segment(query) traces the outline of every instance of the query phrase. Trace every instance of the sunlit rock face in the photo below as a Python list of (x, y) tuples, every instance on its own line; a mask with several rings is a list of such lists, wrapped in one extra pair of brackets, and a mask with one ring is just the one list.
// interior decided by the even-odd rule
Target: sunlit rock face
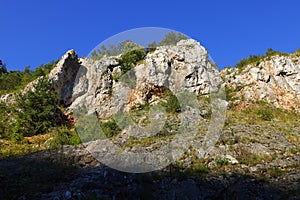
[[(179, 41), (176, 46), (164, 46), (158, 47), (155, 51), (148, 53), (144, 60), (140, 62), (132, 69), (131, 74), (135, 79), (135, 83), (134, 87), (125, 87), (121, 77), (120, 79), (121, 68), (118, 62), (120, 56), (104, 57), (99, 60), (93, 60), (89, 58), (79, 58), (68, 51), (54, 70), (50, 73), (49, 78), (53, 83), (56, 89), (60, 90), (62, 99), (71, 110), (75, 108), (84, 108), (91, 111), (97, 111), (102, 118), (112, 116), (119, 108), (128, 109), (136, 103), (154, 103), (159, 100), (160, 95), (166, 90), (170, 90), (174, 92), (183, 90), (197, 94), (209, 94), (211, 90), (215, 90), (221, 85), (222, 81), (217, 70), (213, 64), (208, 58), (208, 54), (204, 47), (200, 45), (197, 41), (191, 39)], [(79, 68), (76, 63), (81, 63)], [(67, 61), (69, 58), (74, 61)]]
[(66, 106), (70, 105), (71, 101), (72, 103), (73, 89), (74, 85), (76, 76), (80, 66), (77, 53), (73, 50), (69, 50), (63, 55), (61, 59), (57, 64), (55, 68), (50, 72), (49, 76), (49, 80), (53, 85), (54, 89), (58, 91), (60, 96), (63, 101), (62, 103)]
[(238, 100), (243, 99), (248, 101), (265, 100), (271, 103), (278, 108), (290, 109), (300, 111), (300, 61), (299, 57), (291, 55), (287, 56), (280, 56), (276, 55), (257, 64), (251, 64), (240, 71), (236, 68), (228, 68), (223, 70), (222, 73), (225, 78), (227, 86), (237, 88), (239, 90), (236, 95)]

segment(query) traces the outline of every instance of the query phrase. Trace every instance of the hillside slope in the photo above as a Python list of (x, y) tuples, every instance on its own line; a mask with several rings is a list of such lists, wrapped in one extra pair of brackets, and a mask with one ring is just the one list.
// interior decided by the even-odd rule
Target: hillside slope
[[(268, 57), (263, 60), (238, 68), (227, 68), (219, 72), (209, 59), (207, 51), (195, 40), (182, 40), (174, 46), (163, 46), (150, 51), (144, 49), (121, 55), (97, 59), (79, 58), (74, 50), (67, 51), (47, 77), (60, 97), (60, 104), (68, 115), (74, 118), (75, 128), (83, 144), (75, 146), (64, 145), (60, 148), (41, 151), (25, 156), (0, 161), (1, 194), (6, 198), (53, 199), (99, 199), (104, 198), (128, 199), (139, 198), (162, 199), (213, 199), (217, 198), (224, 199), (230, 198), (243, 199), (298, 199), (300, 195), (300, 79), (300, 57), (294, 54)], [(119, 169), (140, 158), (138, 153), (145, 155), (152, 155), (151, 166), (159, 165), (156, 172), (139, 174), (116, 171), (100, 162)], [(101, 160), (101, 154), (112, 160), (122, 158), (118, 165)], [(130, 114), (130, 120), (121, 114), (123, 124), (115, 117), (120, 111)], [(180, 135), (182, 125), (191, 128), (180, 139), (175, 135)], [(98, 131), (99, 125), (105, 134), (95, 136), (95, 124)], [(5, 95), (1, 100), (12, 102), (12, 95)], [(174, 162), (159, 166), (161, 160), (165, 161), (173, 158)], [(34, 90), (34, 82), (26, 87), (24, 91)], [(136, 172), (145, 166), (140, 165), (131, 171), (125, 168), (128, 172)], [(157, 104), (165, 108), (165, 112), (155, 110)], [(222, 86), (227, 94), (227, 100), (222, 95)], [(188, 92), (181, 96), (176, 94), (182, 90)], [(197, 107), (193, 107), (193, 101), (197, 99)], [(174, 138), (180, 145), (173, 145)], [(195, 99), (189, 98), (189, 94), (195, 95)], [(7, 144), (1, 140), (1, 148)], [(199, 147), (206, 147), (205, 151), (200, 151)], [(44, 145), (53, 138), (48, 138)], [(184, 119), (189, 123), (183, 124)], [(196, 131), (190, 127), (197, 127)]]

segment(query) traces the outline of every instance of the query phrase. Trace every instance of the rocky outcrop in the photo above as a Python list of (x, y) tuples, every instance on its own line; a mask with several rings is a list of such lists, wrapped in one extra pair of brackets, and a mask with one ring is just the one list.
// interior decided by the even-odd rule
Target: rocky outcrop
[[(19, 158), (2, 160), (0, 163), (1, 174), (0, 191), (3, 199), (113, 199), (207, 199), (238, 199), (242, 198), (247, 199), (299, 199), (299, 181), (299, 170), (289, 172), (288, 179), (282, 179), (270, 181), (239, 173), (219, 174), (212, 172), (206, 175), (200, 174), (179, 173), (175, 167), (171, 167), (162, 171), (142, 174), (121, 172), (107, 167), (100, 164), (94, 164), (88, 153), (80, 146), (76, 148), (70, 146), (66, 146), (59, 151), (42, 151), (34, 154)], [(74, 161), (78, 164), (76, 168), (65, 165), (66, 163), (73, 165)], [(238, 165), (236, 169), (247, 171), (247, 168)], [(86, 154), (86, 158), (82, 157)], [(64, 165), (60, 165), (62, 161)]]
[[(72, 102), (70, 109), (77, 109), (83, 107), (90, 111), (97, 111), (101, 118), (112, 116), (115, 112), (121, 108), (128, 109), (133, 105), (137, 103), (155, 103), (159, 98), (160, 93), (166, 88), (174, 92), (176, 91), (183, 90), (197, 94), (209, 94), (211, 90), (215, 90), (220, 86), (222, 81), (217, 70), (209, 60), (207, 50), (194, 40), (182, 40), (175, 46), (158, 47), (155, 51), (148, 54), (142, 63), (138, 64), (131, 72), (131, 74), (126, 74), (122, 77), (121, 69), (117, 59), (120, 57), (105, 57), (100, 60), (95, 61), (88, 58), (80, 59), (81, 64), (73, 90)], [(131, 88), (125, 87), (126, 83), (122, 82), (127, 75), (132, 76), (135, 80), (135, 86)]]
[(73, 89), (75, 81), (76, 76), (80, 67), (80, 62), (79, 64), (78, 56), (75, 52), (74, 50), (69, 50), (62, 56), (61, 60), (57, 63), (56, 67), (52, 70), (48, 76), (49, 80), (53, 85), (54, 89), (59, 92), (60, 96), (63, 101), (64, 106), (68, 106), (71, 104), (73, 95)]
[[(62, 99), (62, 105), (66, 107), (70, 105), (72, 101), (73, 93), (73, 89), (76, 77), (77, 74), (80, 67), (80, 64), (77, 53), (73, 50), (69, 50), (62, 56), (60, 60), (47, 76), (48, 79), (53, 86), (52, 90), (53, 88), (60, 96), (61, 101)], [(24, 88), (22, 92), (25, 93), (30, 90), (34, 90), (34, 86), (38, 81), (41, 77), (40, 77), (35, 80), (31, 82)], [(13, 95), (9, 94), (8, 94), (0, 98), (6, 98), (6, 96), (10, 97), (10, 98), (14, 99)]]
[(300, 111), (300, 61), (299, 57), (293, 56), (279, 56), (277, 55), (266, 59), (258, 64), (251, 64), (240, 70), (236, 68), (227, 68), (222, 71), (223, 76), (226, 81), (227, 87), (235, 88), (237, 91), (236, 96), (238, 100), (244, 99), (248, 101), (265, 100), (271, 103), (278, 108), (290, 109)]

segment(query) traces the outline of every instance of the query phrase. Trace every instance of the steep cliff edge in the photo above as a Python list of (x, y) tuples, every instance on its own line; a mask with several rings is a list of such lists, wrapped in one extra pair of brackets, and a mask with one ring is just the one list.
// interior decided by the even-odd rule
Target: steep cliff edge
[(220, 86), (222, 81), (217, 70), (209, 60), (207, 51), (197, 42), (193, 40), (183, 40), (175, 46), (167, 46), (159, 47), (152, 52), (149, 52), (144, 59), (139, 62), (131, 71), (131, 75), (135, 80), (135, 86), (129, 90), (124, 87), (120, 77), (125, 75), (122, 71), (120, 61), (120, 56), (110, 57), (105, 57), (99, 60), (94, 60), (87, 58), (80, 58), (81, 66), (77, 74), (76, 81), (73, 88), (73, 94), (71, 102), (70, 109), (85, 107), (87, 110), (96, 111), (101, 119), (112, 116), (122, 106), (127, 110), (135, 104), (155, 103), (159, 98), (159, 91), (166, 90), (176, 91), (180, 89), (197, 94), (209, 94), (210, 90), (215, 89)]
[[(126, 102), (127, 104), (142, 103), (148, 102), (152, 103), (159, 99), (156, 95), (158, 90), (163, 87), (167, 88), (173, 91), (177, 88), (183, 88), (190, 92), (197, 94), (209, 94), (210, 90), (224, 84), (229, 90), (234, 92), (233, 97), (228, 94), (228, 100), (235, 104), (242, 102), (253, 102), (263, 100), (268, 102), (278, 108), (299, 111), (300, 107), (300, 57), (292, 54), (283, 56), (277, 55), (265, 58), (263, 61), (247, 65), (240, 69), (232, 67), (223, 69), (219, 72), (209, 60), (207, 51), (197, 42), (193, 40), (183, 40), (175, 46), (165, 46), (159, 47), (153, 52), (148, 53), (145, 58), (132, 69), (136, 78), (136, 88), (131, 91), (129, 99), (134, 102)], [(124, 91), (118, 78), (122, 75), (120, 60), (120, 56), (109, 57), (105, 57), (99, 60), (95, 60), (88, 58), (78, 58), (74, 50), (70, 50), (64, 55), (56, 66), (49, 75), (49, 79), (53, 84), (54, 88), (58, 90), (65, 105), (72, 110), (73, 108), (87, 106), (87, 109), (96, 111), (105, 117), (112, 116), (118, 105), (116, 98), (112, 99), (112, 93), (128, 96)], [(221, 74), (223, 80), (219, 79)]]

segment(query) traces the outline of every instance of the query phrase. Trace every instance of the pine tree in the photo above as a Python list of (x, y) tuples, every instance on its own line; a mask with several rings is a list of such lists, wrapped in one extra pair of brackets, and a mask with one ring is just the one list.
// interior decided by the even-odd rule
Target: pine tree
[(0, 75), (6, 73), (7, 73), (7, 69), (6, 66), (2, 61), (1, 59), (0, 61)]
[(58, 100), (57, 94), (51, 90), (51, 83), (45, 77), (41, 77), (35, 85), (33, 90), (31, 90), (24, 94), (17, 95), (17, 115), (15, 131), (16, 132), (25, 136), (30, 136), (38, 134), (46, 133), (50, 127), (55, 126), (55, 114), (58, 110), (57, 104)]

